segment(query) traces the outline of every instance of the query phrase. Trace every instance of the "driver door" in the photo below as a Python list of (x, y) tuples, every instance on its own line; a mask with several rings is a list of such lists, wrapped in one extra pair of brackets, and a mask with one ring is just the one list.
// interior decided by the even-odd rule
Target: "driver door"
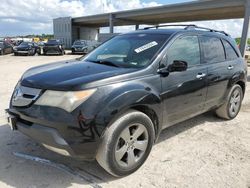
[(192, 35), (182, 36), (175, 40), (171, 46), (167, 50), (166, 56), (163, 59), (162, 66), (168, 66), (172, 64), (175, 60), (180, 61), (185, 61), (188, 66), (187, 70), (180, 72), (170, 72), (168, 76), (164, 77), (161, 77), (162, 85), (162, 91), (161, 96), (164, 106), (164, 117), (163, 119), (165, 127), (169, 126), (182, 121), (200, 113), (204, 107), (207, 89), (206, 85), (207, 67), (201, 63), (201, 57), (199, 41), (198, 36)]

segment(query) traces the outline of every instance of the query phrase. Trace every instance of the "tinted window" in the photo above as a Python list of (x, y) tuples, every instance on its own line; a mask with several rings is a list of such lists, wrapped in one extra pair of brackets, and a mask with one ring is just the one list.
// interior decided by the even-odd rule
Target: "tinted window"
[(46, 43), (49, 44), (59, 44), (60, 42), (60, 40), (50, 40)]
[(23, 42), (19, 45), (22, 46), (32, 46), (33, 44), (34, 43), (27, 42)]
[(208, 63), (214, 63), (221, 62), (225, 60), (225, 55), (223, 46), (221, 40), (217, 38), (213, 37), (204, 37), (206, 36), (202, 37), (202, 42), (204, 54), (205, 61)]
[(237, 54), (231, 45), (232, 44), (228, 44), (230, 43), (224, 40), (222, 40), (224, 45), (226, 54), (226, 58), (229, 60), (233, 60), (238, 58), (238, 55)]
[(172, 64), (174, 60), (178, 60), (187, 62), (189, 67), (197, 64), (200, 64), (200, 52), (199, 41), (197, 36), (186, 36), (184, 37), (178, 38), (171, 46), (168, 50), (167, 55), (167, 60), (168, 64)]
[(97, 48), (91, 53), (86, 57), (84, 57), (84, 60), (93, 62), (97, 63), (104, 62), (110, 62), (115, 65), (120, 67), (131, 68), (139, 68), (144, 67), (150, 64), (153, 59), (169, 37), (169, 35), (157, 34), (126, 34), (124, 35), (117, 36), (106, 42), (102, 45)]
[(86, 45), (84, 41), (76, 41), (75, 40), (74, 45)]

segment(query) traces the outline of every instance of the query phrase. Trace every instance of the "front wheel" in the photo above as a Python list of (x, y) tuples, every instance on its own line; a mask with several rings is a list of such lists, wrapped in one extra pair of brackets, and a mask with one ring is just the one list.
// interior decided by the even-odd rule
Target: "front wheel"
[(145, 114), (141, 112), (133, 110), (132, 109), (115, 120), (115, 122), (109, 127), (105, 133), (101, 146), (99, 148), (96, 158), (99, 164), (108, 172), (114, 176), (119, 177), (128, 175), (134, 172), (144, 163), (148, 156), (150, 152), (154, 142), (155, 133), (153, 124), (150, 118)]
[(237, 84), (233, 86), (228, 95), (226, 102), (220, 107), (216, 110), (216, 114), (221, 118), (231, 120), (229, 119), (234, 119), (238, 114), (240, 110), (242, 102), (243, 97), (243, 93), (242, 89), (240, 85)]

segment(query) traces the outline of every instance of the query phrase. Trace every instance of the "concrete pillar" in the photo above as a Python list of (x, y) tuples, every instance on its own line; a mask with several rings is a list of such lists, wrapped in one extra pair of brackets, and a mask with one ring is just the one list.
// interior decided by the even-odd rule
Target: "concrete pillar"
[(246, 0), (245, 9), (245, 14), (243, 28), (241, 39), (240, 47), (240, 51), (243, 57), (245, 56), (246, 48), (248, 37), (249, 32), (250, 18), (250, 0)]
[(109, 26), (110, 30), (109, 28), (110, 32), (110, 33), (114, 33), (114, 15), (112, 14), (110, 14), (109, 19)]
[(135, 26), (135, 30), (138, 30), (139, 28), (139, 24), (136, 24)]

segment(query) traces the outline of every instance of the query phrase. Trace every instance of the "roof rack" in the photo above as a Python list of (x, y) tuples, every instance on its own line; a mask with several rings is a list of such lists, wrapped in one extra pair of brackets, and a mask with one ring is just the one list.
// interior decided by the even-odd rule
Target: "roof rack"
[(214, 32), (223, 34), (227, 36), (231, 36), (229, 34), (223, 31), (220, 31), (204, 27), (200, 27), (196, 25), (192, 24), (173, 24), (171, 25), (157, 25), (149, 27), (146, 27), (142, 29), (144, 30), (153, 29), (153, 28), (157, 29), (161, 27), (185, 27), (184, 30), (198, 29), (202, 30), (206, 30), (210, 32)]

